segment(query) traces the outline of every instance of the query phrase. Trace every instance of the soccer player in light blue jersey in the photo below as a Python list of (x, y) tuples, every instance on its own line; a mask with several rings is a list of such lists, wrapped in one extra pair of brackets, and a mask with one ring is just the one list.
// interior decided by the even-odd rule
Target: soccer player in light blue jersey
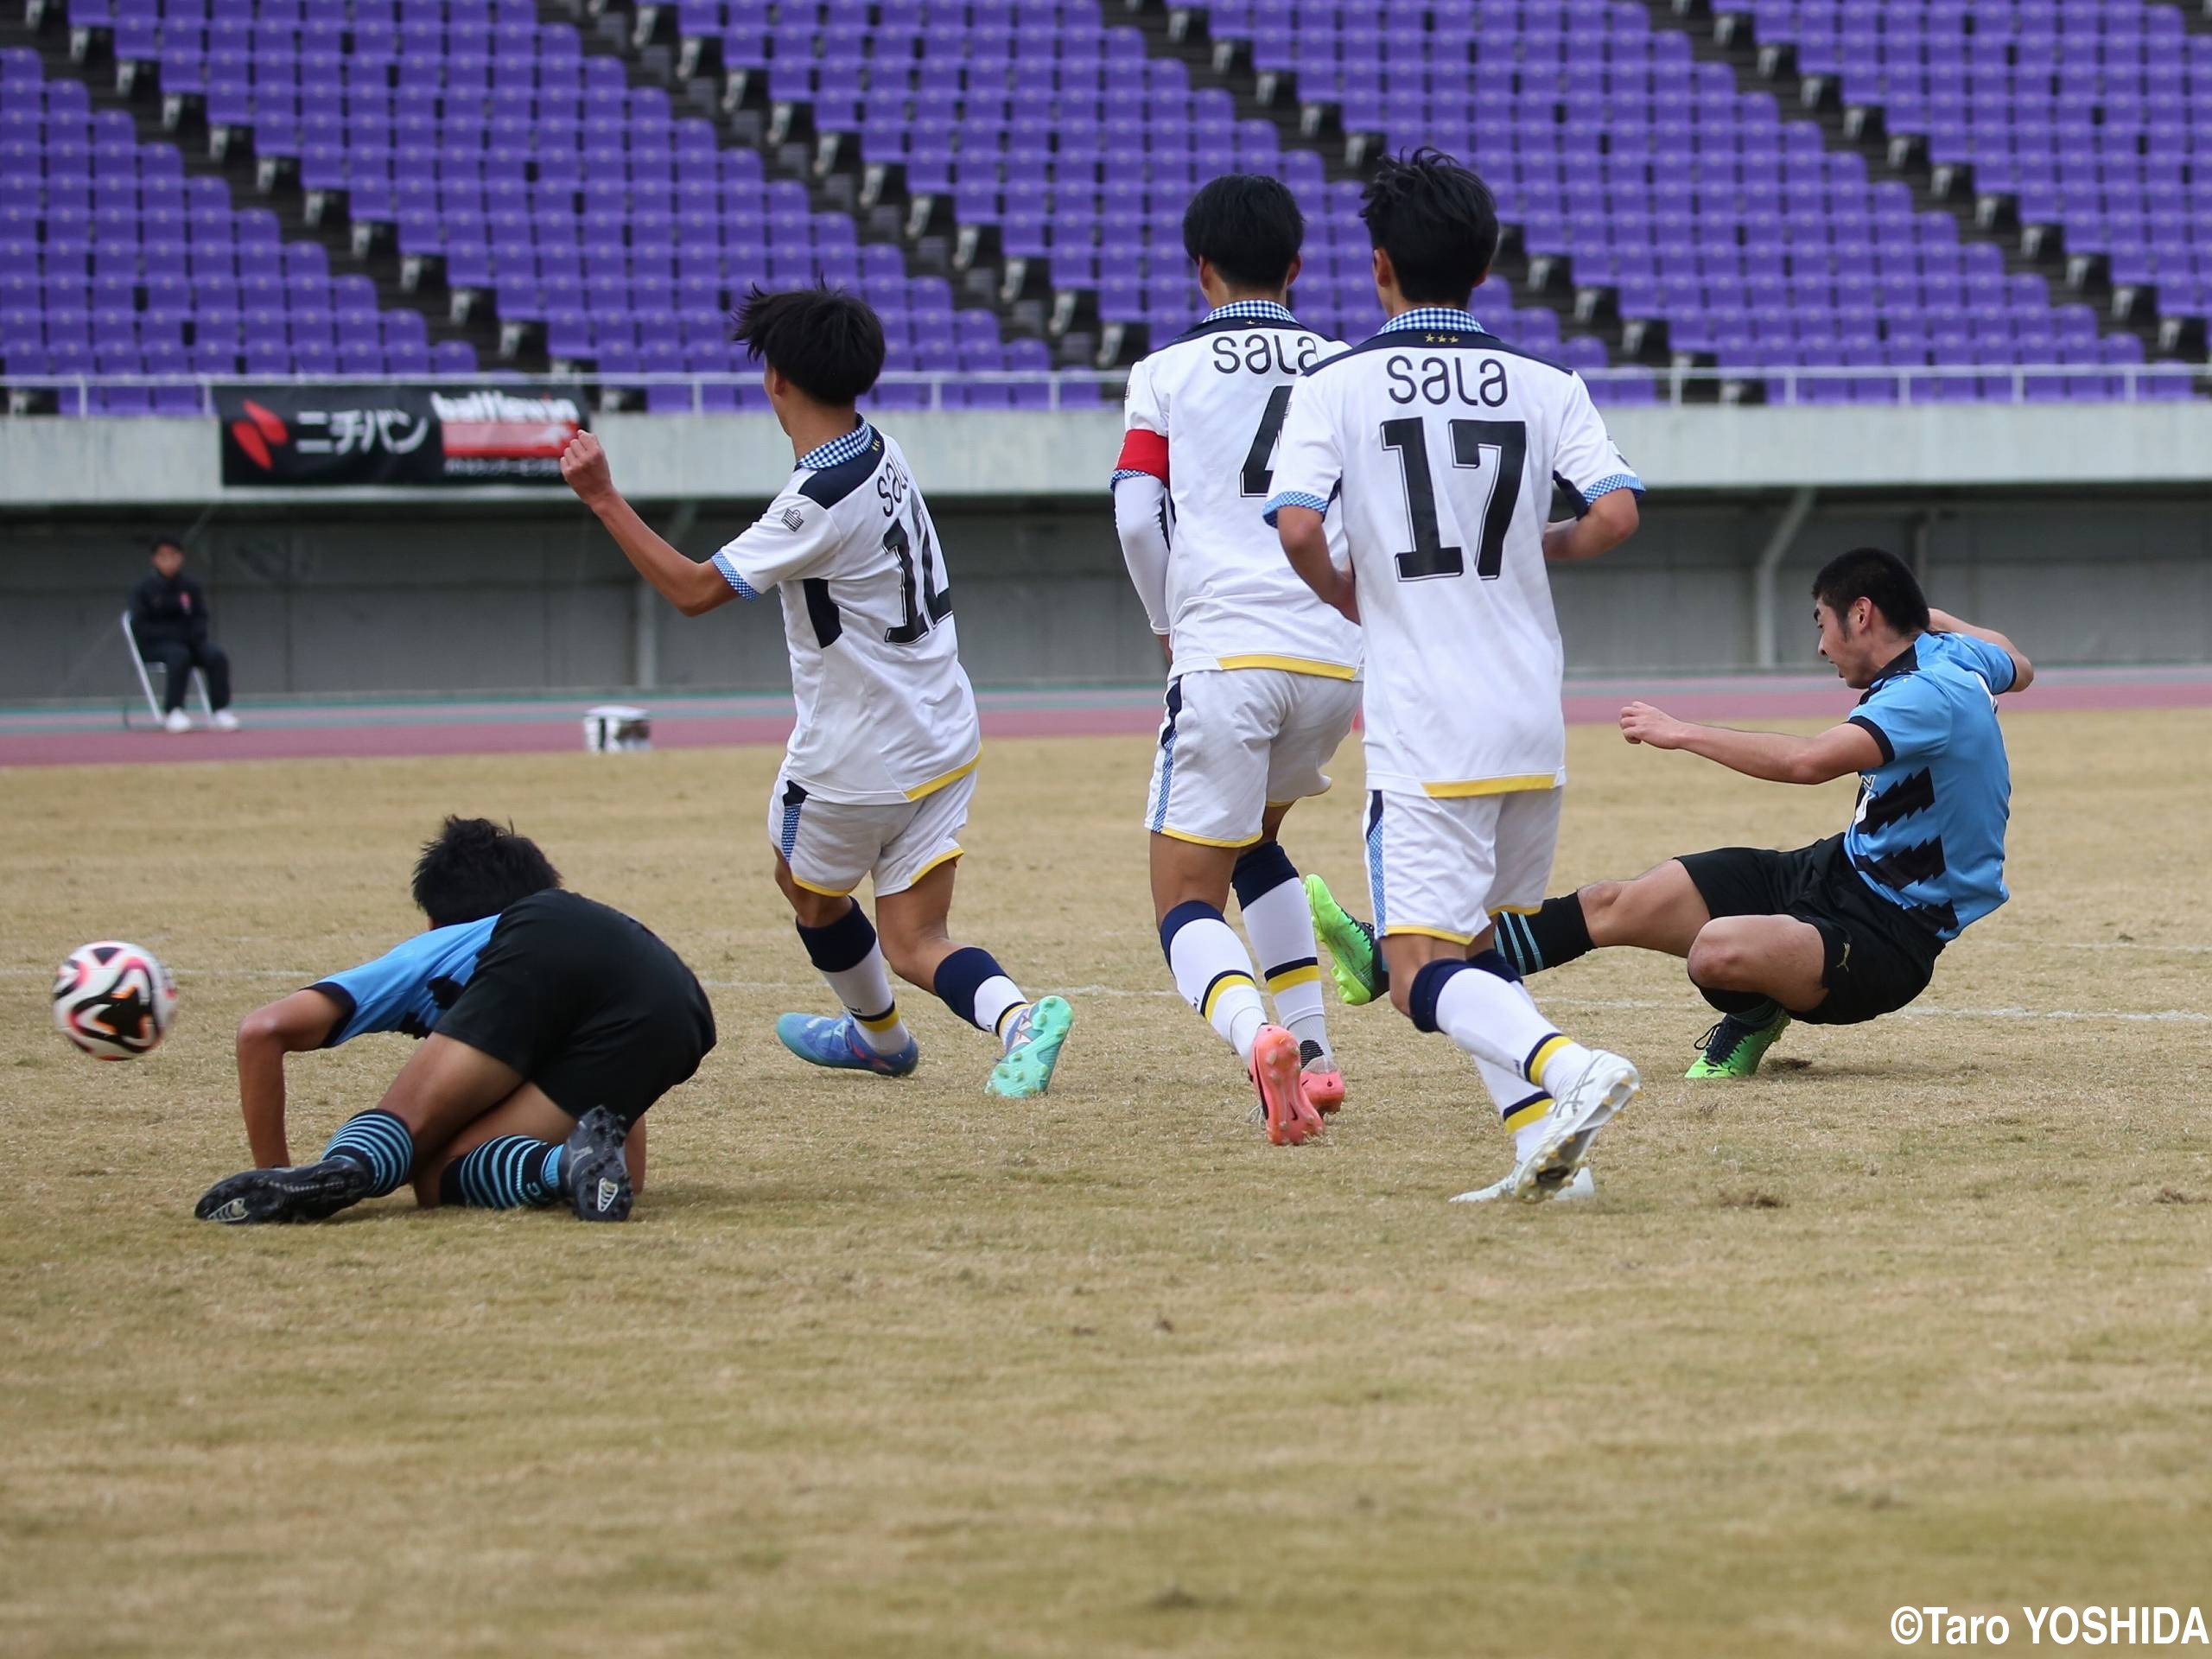
[[(533, 842), (488, 820), (449, 817), (423, 849), (413, 877), (413, 897), (432, 926), (372, 961), (329, 976), (247, 1016), (236, 1043), (241, 1107), (257, 1167), (219, 1181), (196, 1205), (199, 1218), (230, 1224), (317, 1220), (412, 1183), (418, 1203), (493, 1208), (566, 1206), (588, 1222), (626, 1219), (644, 1172), (644, 1113), (666, 1091), (690, 1077), (715, 1041), (712, 1011), (696, 978), (669, 946), (624, 913), (562, 889), (559, 874)], [(376, 1107), (349, 1118), (312, 1164), (291, 1166), (286, 1126), (285, 1057), (377, 1033), (398, 1033), (422, 1041)]]
[[(2002, 877), (2011, 778), (1994, 699), (2031, 683), (2033, 666), (2006, 637), (1929, 608), (1910, 570), (1891, 553), (1866, 547), (1840, 555), (1821, 570), (1812, 588), (1820, 653), (1862, 697), (1848, 719), (1811, 738), (1685, 722), (1640, 701), (1624, 709), (1619, 723), (1629, 742), (1698, 754), (1754, 779), (1815, 785), (1857, 771), (1862, 781), (1853, 819), (1841, 833), (1795, 851), (1735, 847), (1671, 859), (1632, 881), (1599, 883), (1547, 901), (1535, 915), (1502, 918), (1497, 945), (1524, 975), (1557, 967), (1598, 948), (1630, 945), (1686, 957), (1690, 980), (1722, 1016), (1705, 1038), (1690, 1077), (1747, 1077), (1793, 1018), (1826, 1025), (1864, 1022), (1905, 1006), (1927, 986), (1942, 949), (2008, 897)], [(1313, 893), (1321, 938), (1335, 957), (1340, 986), (1356, 1001), (1374, 994), (1376, 979), (1361, 929), (1323, 891)]]

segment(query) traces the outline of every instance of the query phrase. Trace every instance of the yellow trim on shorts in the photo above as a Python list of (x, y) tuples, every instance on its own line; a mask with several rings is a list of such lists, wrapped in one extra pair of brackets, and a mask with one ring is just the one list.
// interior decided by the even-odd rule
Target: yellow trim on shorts
[(1484, 797), (1515, 792), (1548, 791), (1557, 786), (1557, 773), (1517, 775), (1484, 779), (1423, 783), (1423, 792), (1431, 798), (1461, 798)]
[(1319, 976), (1318, 964), (1310, 963), (1277, 974), (1267, 976), (1266, 988), (1272, 995), (1299, 985), (1318, 982)]
[(1239, 983), (1257, 989), (1250, 975), (1240, 972), (1229, 972), (1219, 976), (1210, 988), (1200, 1010), (1202, 1017), (1211, 1022), (1212, 1011), (1221, 995), (1228, 988)]
[(794, 885), (806, 891), (825, 897), (850, 897), (857, 888), (833, 889), (816, 885), (798, 877), (793, 873), (791, 877)]
[(1476, 935), (1452, 931), (1424, 926), (1394, 925), (1384, 927), (1382, 937), (1409, 935), (1432, 938), (1463, 946), (1471, 944)]
[(1538, 1121), (1553, 1109), (1554, 1103), (1548, 1096), (1529, 1101), (1503, 1116), (1503, 1127), (1510, 1132), (1517, 1130)]
[(1245, 669), (1273, 669), (1296, 674), (1348, 682), (1358, 678), (1358, 670), (1353, 666), (1292, 657), (1266, 654), (1216, 658), (1217, 667), (1225, 671)]
[(978, 753), (965, 764), (924, 784), (905, 791), (908, 801), (918, 801), (973, 772), (980, 764), (980, 748)]
[(940, 866), (963, 855), (963, 849), (957, 845), (928, 861), (909, 878), (908, 887), (915, 886)]
[(1257, 832), (1247, 837), (1233, 840), (1210, 837), (1164, 827), (1151, 833), (1192, 844), (1229, 849), (1239, 849), (1257, 844), (1263, 837)]

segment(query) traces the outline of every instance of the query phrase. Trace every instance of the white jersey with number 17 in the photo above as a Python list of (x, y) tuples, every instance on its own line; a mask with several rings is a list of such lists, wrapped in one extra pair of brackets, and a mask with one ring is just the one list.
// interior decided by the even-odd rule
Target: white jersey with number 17
[(1554, 478), (1587, 503), (1615, 489), (1643, 487), (1611, 440), (1578, 375), (1502, 343), (1465, 313), (1431, 310), (1407, 314), (1376, 336), (1312, 370), (1296, 384), (1278, 451), (1268, 521), (1285, 505), (1319, 509), (1339, 496), (1366, 643), (1365, 745), (1370, 787), (1446, 798), (1550, 789), (1565, 781), (1562, 654), (1541, 540)]
[(784, 776), (816, 799), (855, 804), (886, 804), (920, 798), (972, 772), (980, 752), (979, 726), (972, 691), (959, 660), (947, 571), (927, 510), (897, 444), (863, 421), (849, 435), (807, 454), (759, 521), (714, 556), (713, 563), (741, 597), (755, 600), (773, 587), (780, 590), (797, 710)]

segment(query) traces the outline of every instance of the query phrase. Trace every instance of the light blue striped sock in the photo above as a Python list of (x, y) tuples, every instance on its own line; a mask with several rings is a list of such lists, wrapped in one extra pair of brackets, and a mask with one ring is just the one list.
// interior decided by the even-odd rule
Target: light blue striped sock
[(413, 1162), (414, 1145), (410, 1131), (400, 1118), (378, 1108), (358, 1115), (346, 1122), (324, 1148), (322, 1159), (345, 1156), (360, 1164), (369, 1171), (373, 1183), (369, 1197), (380, 1197), (395, 1191), (407, 1180)]
[(561, 1201), (559, 1177), (565, 1147), (517, 1135), (494, 1139), (472, 1150), (455, 1163), (443, 1184), (447, 1196), (467, 1206), (497, 1209), (550, 1206)]

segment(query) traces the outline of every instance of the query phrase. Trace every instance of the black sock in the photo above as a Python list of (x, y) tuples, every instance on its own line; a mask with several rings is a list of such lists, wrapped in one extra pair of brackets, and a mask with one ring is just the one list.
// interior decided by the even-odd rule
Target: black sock
[(1764, 993), (1715, 989), (1700, 986), (1700, 995), (1717, 1010), (1754, 1029), (1762, 1029), (1771, 1023), (1783, 1011), (1777, 1002)]
[(1523, 976), (1573, 961), (1594, 949), (1578, 893), (1547, 899), (1535, 914), (1503, 913), (1497, 918), (1497, 947)]

